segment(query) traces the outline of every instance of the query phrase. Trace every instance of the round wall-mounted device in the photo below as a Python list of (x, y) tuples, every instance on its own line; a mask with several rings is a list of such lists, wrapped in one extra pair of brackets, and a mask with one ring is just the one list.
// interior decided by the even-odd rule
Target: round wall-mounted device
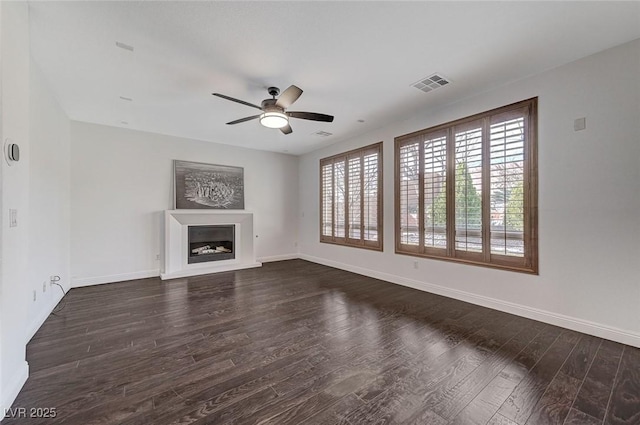
[(4, 154), (5, 152), (5, 158), (8, 164), (11, 165), (15, 162), (18, 162), (20, 158), (20, 152), (19, 145), (15, 144), (9, 139), (7, 139), (5, 145)]
[(15, 161), (15, 162), (19, 161), (20, 157), (20, 153), (19, 146), (16, 144), (9, 144), (8, 147), (8, 156), (11, 161)]

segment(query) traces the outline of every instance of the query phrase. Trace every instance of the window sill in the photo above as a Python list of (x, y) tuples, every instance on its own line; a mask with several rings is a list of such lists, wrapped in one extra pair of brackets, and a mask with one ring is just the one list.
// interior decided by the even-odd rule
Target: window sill
[(488, 263), (479, 261), (434, 255), (408, 251), (405, 251), (400, 248), (396, 247), (395, 253), (401, 255), (423, 258), (438, 260), (462, 264), (491, 268), (500, 270), (516, 272), (535, 275), (539, 275), (539, 271), (537, 267), (532, 267), (494, 263)]
[(382, 243), (380, 246), (376, 246), (356, 244), (342, 242), (338, 242), (320, 239), (320, 242), (323, 243), (334, 245), (349, 247), (356, 248), (365, 249), (371, 251), (377, 251), (382, 252), (383, 250)]

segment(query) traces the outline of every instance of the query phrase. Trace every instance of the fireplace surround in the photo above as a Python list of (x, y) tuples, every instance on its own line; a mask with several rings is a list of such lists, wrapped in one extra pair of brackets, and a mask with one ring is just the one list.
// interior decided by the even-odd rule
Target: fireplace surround
[[(256, 236), (253, 229), (253, 213), (244, 211), (232, 210), (168, 210), (163, 212), (165, 217), (164, 245), (165, 249), (162, 264), (161, 280), (169, 279), (256, 267), (261, 267), (261, 263), (256, 261), (254, 243)], [(189, 229), (225, 226), (227, 230), (232, 229), (232, 239), (218, 239), (224, 237), (230, 237), (229, 233), (225, 236), (217, 233), (213, 233), (213, 239), (206, 241), (198, 235), (195, 241), (196, 245), (192, 246), (189, 239)], [(204, 255), (218, 256), (215, 261), (190, 261), (192, 250), (208, 246), (210, 250), (219, 252), (208, 252)], [(233, 242), (233, 247), (229, 246), (229, 242)], [(224, 252), (229, 249), (233, 252)]]

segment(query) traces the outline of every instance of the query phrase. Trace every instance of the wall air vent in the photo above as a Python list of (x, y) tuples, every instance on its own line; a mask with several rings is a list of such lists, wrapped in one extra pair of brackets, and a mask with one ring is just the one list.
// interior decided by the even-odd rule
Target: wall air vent
[(439, 73), (435, 73), (435, 74), (420, 80), (410, 85), (424, 92), (429, 92), (436, 89), (449, 84), (451, 80)]
[(323, 137), (327, 137), (333, 135), (333, 133), (331, 133), (324, 131), (319, 131), (312, 134), (318, 136)]

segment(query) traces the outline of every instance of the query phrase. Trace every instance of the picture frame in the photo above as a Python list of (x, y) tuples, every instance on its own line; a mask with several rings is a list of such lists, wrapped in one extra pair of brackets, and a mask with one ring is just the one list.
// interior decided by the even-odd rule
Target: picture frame
[(179, 160), (174, 160), (174, 209), (221, 209), (240, 210), (244, 209), (244, 169), (241, 167), (203, 163)]

